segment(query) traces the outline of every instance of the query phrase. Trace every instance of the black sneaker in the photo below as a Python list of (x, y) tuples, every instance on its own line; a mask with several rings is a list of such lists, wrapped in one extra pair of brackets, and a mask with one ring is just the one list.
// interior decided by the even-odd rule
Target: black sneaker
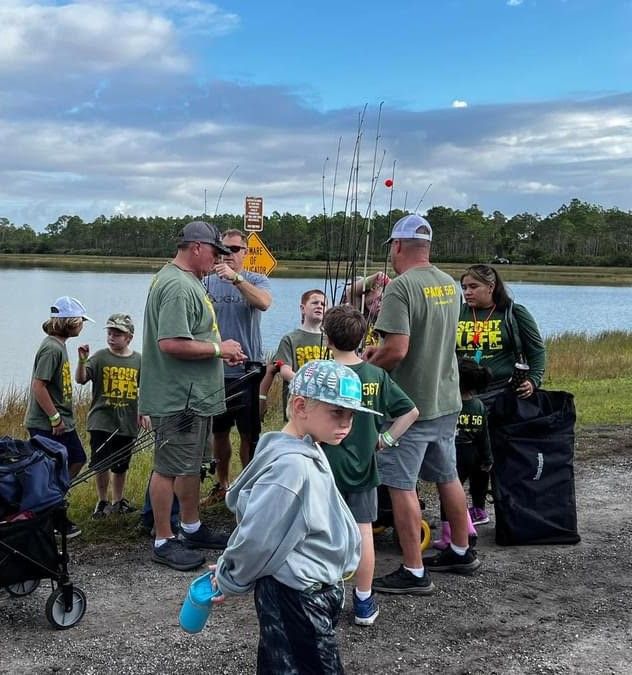
[(391, 573), (384, 576), (373, 579), (372, 587), (376, 591), (384, 593), (403, 594), (429, 595), (434, 593), (435, 587), (426, 569), (422, 577), (416, 576), (402, 565), (398, 569)]
[(449, 572), (468, 575), (473, 574), (482, 564), (478, 558), (476, 552), (469, 547), (464, 555), (460, 555), (454, 552), (450, 546), (438, 555), (424, 560), (424, 564), (426, 568), (434, 572)]
[(96, 505), (92, 515), (92, 518), (96, 520), (105, 518), (111, 511), (111, 506), (108, 500), (99, 500)]
[(112, 504), (111, 511), (114, 514), (120, 514), (122, 515), (132, 513), (138, 510), (128, 502), (128, 500), (124, 498)]
[(228, 541), (228, 536), (224, 534), (214, 534), (206, 524), (201, 524), (200, 528), (195, 533), (187, 534), (181, 527), (180, 536), (180, 540), (185, 547), (195, 549), (199, 548), (206, 549), (225, 549)]
[(173, 569), (184, 571), (192, 570), (197, 568), (204, 564), (205, 560), (205, 556), (195, 551), (185, 548), (179, 540), (175, 538), (170, 538), (164, 544), (159, 547), (152, 546), (152, 561), (163, 564)]

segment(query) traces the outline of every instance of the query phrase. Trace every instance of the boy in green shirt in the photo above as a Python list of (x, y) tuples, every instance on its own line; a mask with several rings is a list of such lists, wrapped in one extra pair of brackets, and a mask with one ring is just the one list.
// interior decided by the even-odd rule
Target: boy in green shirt
[[(385, 414), (392, 423), (387, 431), (380, 433), (380, 423), (376, 416), (365, 413), (356, 413), (351, 431), (338, 447), (321, 444), (330, 464), (337, 486), (350, 509), (358, 525), (362, 540), (361, 558), (356, 574), (356, 587), (353, 593), (354, 621), (358, 625), (372, 625), (380, 612), (372, 587), (372, 581), (375, 563), (372, 524), (377, 518), (377, 487), (380, 483), (377, 466), (376, 450), (397, 445), (397, 440), (418, 417), (419, 412), (411, 400), (383, 369), (363, 361), (358, 357), (356, 352), (364, 338), (366, 330), (366, 320), (359, 311), (348, 305), (339, 305), (327, 311), (323, 323), (323, 329), (335, 362), (348, 367), (359, 376), (362, 386), (362, 405), (381, 414)], [(430, 583), (426, 592), (431, 593), (433, 588)]]
[[(74, 478), (80, 471), (86, 460), (85, 452), (75, 427), (72, 399), (72, 378), (66, 343), (69, 338), (77, 337), (82, 330), (84, 321), (94, 321), (86, 315), (86, 310), (80, 301), (70, 296), (62, 296), (55, 301), (50, 309), (50, 318), (41, 326), (47, 336), (41, 344), (36, 354), (33, 367), (30, 394), (24, 423), (31, 437), (39, 435), (58, 441), (66, 447), (70, 477)], [(66, 527), (67, 538), (72, 538), (79, 535), (82, 531), (68, 519)]]
[[(136, 510), (123, 496), (125, 481), (131, 458), (132, 450), (140, 425), (148, 429), (148, 418), (140, 418), (138, 414), (138, 387), (141, 365), (141, 355), (129, 347), (134, 335), (134, 325), (129, 315), (117, 313), (110, 316), (106, 322), (107, 338), (107, 347), (98, 351), (90, 357), (88, 344), (78, 346), (78, 364), (74, 375), (78, 384), (92, 383), (92, 401), (87, 420), (87, 428), (90, 434), (90, 443), (92, 452), (90, 466), (97, 466), (96, 483), (98, 499), (92, 518), (100, 519), (111, 513), (125, 514)], [(112, 504), (108, 499), (109, 480), (112, 473)]]
[(276, 373), (279, 372), (283, 380), (283, 408), (284, 420), (287, 421), (286, 410), (288, 398), (288, 386), (297, 371), (308, 361), (326, 359), (331, 356), (324, 342), (322, 331), (322, 323), (326, 305), (326, 298), (324, 292), (318, 289), (311, 289), (302, 294), (300, 304), (301, 326), (282, 337), (273, 360), (268, 366), (266, 374), (260, 384), (260, 407), (262, 420), (267, 408), (266, 399)]

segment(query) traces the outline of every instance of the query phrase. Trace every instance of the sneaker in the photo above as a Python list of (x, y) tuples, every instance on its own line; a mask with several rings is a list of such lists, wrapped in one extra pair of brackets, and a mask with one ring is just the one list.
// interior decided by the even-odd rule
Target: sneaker
[(92, 518), (96, 520), (105, 518), (111, 511), (111, 506), (109, 501), (105, 500), (99, 500), (96, 505), (92, 515)]
[(488, 514), (486, 510), (478, 507), (470, 507), (469, 511), (471, 519), (473, 525), (479, 525), (488, 524), (490, 521)]
[(214, 534), (206, 524), (201, 524), (200, 528), (194, 533), (188, 534), (181, 529), (180, 534), (180, 540), (186, 548), (199, 549), (197, 548), (210, 549), (223, 549), (227, 546), (228, 536), (224, 534)]
[(354, 621), (356, 625), (366, 626), (371, 625), (374, 623), (379, 614), (379, 607), (376, 598), (375, 593), (372, 592), (371, 596), (365, 600), (360, 600), (357, 596), (354, 589), (353, 594), (353, 599)]
[(413, 574), (402, 565), (395, 571), (382, 577), (375, 578), (372, 585), (374, 590), (379, 592), (397, 594), (406, 594), (429, 595), (434, 592), (435, 587), (430, 578), (429, 572), (425, 569), (423, 577), (418, 577)]
[(132, 513), (137, 511), (136, 507), (132, 506), (128, 501), (128, 500), (124, 498), (114, 503), (111, 508), (111, 512), (115, 514), (120, 514), (122, 515)]
[(152, 546), (152, 561), (163, 564), (173, 569), (184, 571), (192, 570), (197, 568), (204, 564), (205, 560), (205, 556), (197, 552), (184, 547), (180, 541), (176, 538), (172, 538), (167, 540), (164, 544), (158, 547)]
[(213, 487), (207, 496), (200, 500), (200, 506), (212, 506), (224, 502), (227, 490), (227, 488), (217, 483)]
[(434, 572), (449, 572), (468, 575), (472, 573), (481, 566), (481, 562), (478, 558), (476, 552), (469, 547), (464, 555), (456, 554), (451, 547), (450, 547), (435, 556), (424, 560), (424, 564), (426, 568)]

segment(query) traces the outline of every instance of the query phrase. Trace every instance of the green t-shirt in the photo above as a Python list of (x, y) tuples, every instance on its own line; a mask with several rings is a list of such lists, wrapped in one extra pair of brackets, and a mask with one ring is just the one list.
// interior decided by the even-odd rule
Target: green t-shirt
[[(504, 308), (496, 310), (489, 316), (489, 311), (479, 310), (476, 314), (476, 322), (471, 308), (465, 304), (461, 307), (456, 339), (456, 356), (474, 358), (477, 351), (481, 352), (480, 364), (489, 368), (493, 374), (490, 389), (494, 389), (507, 383), (511, 376), (516, 359), (514, 348), (507, 326)], [(514, 324), (518, 326), (520, 343), (530, 369), (529, 376), (536, 386), (541, 386), (545, 365), (545, 347), (536, 322), (533, 317), (523, 305), (513, 304)]]
[(461, 407), (456, 356), (451, 346), (456, 334), (460, 302), (460, 294), (454, 279), (434, 266), (411, 268), (387, 285), (375, 328), (382, 333), (405, 335), (410, 339), (408, 352), (389, 374), (414, 402), (420, 413), (419, 420), (429, 420), (458, 412)]
[[(322, 333), (314, 333), (298, 328), (282, 337), (273, 360), (280, 360), (291, 367), (294, 372), (311, 360), (330, 359), (332, 354), (326, 345), (326, 339)], [(283, 410), (285, 415), (288, 396), (288, 383), (283, 381)]]
[(354, 414), (351, 431), (340, 445), (321, 444), (330, 464), (338, 488), (342, 493), (366, 491), (380, 484), (377, 466), (376, 451), (379, 430), (383, 419), (394, 419), (410, 411), (414, 406), (413, 402), (382, 368), (364, 362), (349, 366), (359, 377), (362, 383), (363, 398), (361, 405), (383, 413), (385, 418), (360, 412)]
[(141, 413), (154, 416), (168, 416), (182, 411), (187, 407), (197, 414), (203, 416), (217, 415), (225, 410), (222, 360), (214, 357), (205, 359), (181, 359), (161, 352), (158, 343), (160, 339), (179, 338), (219, 343), (221, 339), (213, 307), (200, 280), (191, 273), (182, 270), (172, 263), (168, 263), (153, 278), (145, 307), (143, 345), (143, 366), (140, 379), (139, 409)]
[(480, 399), (474, 397), (470, 399), (464, 399), (462, 403), (462, 409), (459, 415), (457, 426), (457, 433), (455, 441), (458, 454), (459, 446), (468, 445), (474, 445), (482, 464), (490, 464), (493, 462), (487, 421), (488, 417), (486, 408), (484, 404)]
[[(36, 354), (32, 374), (32, 379), (38, 379), (47, 382), (47, 390), (64, 423), (67, 432), (76, 428), (72, 407), (72, 377), (66, 345), (56, 338), (48, 335), (41, 344)], [(50, 430), (51, 426), (48, 416), (31, 393), (24, 420), (24, 425), (28, 428)]]
[(91, 356), (86, 365), (87, 376), (92, 383), (92, 401), (87, 420), (87, 430), (94, 431), (116, 432), (122, 436), (136, 437), (138, 432), (138, 386), (141, 369), (141, 355), (135, 351), (128, 356), (116, 355), (108, 349), (101, 349)]

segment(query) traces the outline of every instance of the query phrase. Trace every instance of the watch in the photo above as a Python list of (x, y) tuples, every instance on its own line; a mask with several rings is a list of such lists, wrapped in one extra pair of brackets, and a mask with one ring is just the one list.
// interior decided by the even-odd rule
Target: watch
[(232, 280), (232, 284), (234, 285), (238, 285), (244, 281), (245, 281), (244, 277), (240, 274), (236, 273)]

